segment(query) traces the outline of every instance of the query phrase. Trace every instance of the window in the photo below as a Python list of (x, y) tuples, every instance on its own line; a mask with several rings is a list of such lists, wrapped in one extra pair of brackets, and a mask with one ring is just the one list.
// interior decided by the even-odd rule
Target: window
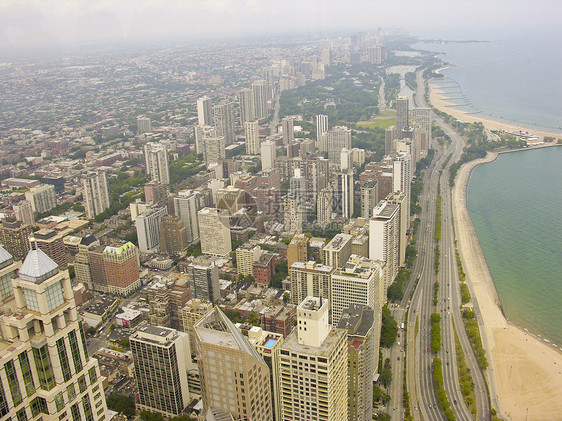
[(93, 367), (89, 370), (89, 374), (90, 384), (94, 384), (96, 381), (96, 372), (95, 367)]
[(36, 293), (34, 290), (26, 288), (22, 288), (27, 309), (37, 312), (40, 312), (39, 306)]
[(16, 372), (14, 362), (10, 359), (4, 366), (6, 373), (6, 375), (14, 406), (19, 406), (22, 402), (22, 397)]
[(36, 365), (41, 388), (45, 390), (50, 390), (55, 386), (55, 382), (53, 374), (52, 366), (48, 349), (47, 345), (42, 346), (44, 347), (38, 348), (33, 348), (34, 359)]
[(59, 392), (55, 397), (55, 401), (57, 412), (61, 411), (64, 407), (64, 400), (62, 392)]
[(67, 386), (67, 390), (68, 400), (70, 402), (74, 400), (76, 396), (76, 394), (74, 384), (73, 385), (72, 383)]
[(13, 295), (13, 290), (11, 281), (12, 277), (11, 273), (4, 274), (6, 275), (0, 277), (0, 300), (4, 300), (9, 297)]
[(0, 416), (4, 416), (5, 415), (9, 412), (8, 407), (8, 405), (5, 394), (4, 389), (0, 382)]
[(65, 344), (64, 338), (60, 338), (56, 343), (63, 376), (65, 382), (71, 379), (71, 371)]
[(35, 393), (35, 387), (29, 361), (28, 355), (26, 351), (19, 354), (18, 358), (26, 390), (26, 392), (28, 397)]
[(78, 405), (79, 404), (74, 404), (71, 408), (71, 410), (73, 421), (81, 421), (80, 411)]
[(82, 400), (85, 416), (86, 421), (92, 421), (94, 420), (91, 406), (90, 401), (88, 394), (87, 394), (83, 396)]
[(16, 413), (17, 421), (27, 421), (28, 419), (26, 411), (26, 409), (24, 408), (22, 409)]
[(46, 401), (44, 398), (40, 397), (36, 397), (31, 403), (30, 405), (33, 417), (37, 416), (39, 413), (48, 414), (48, 410)]
[(64, 300), (61, 282), (56, 282), (56, 283), (46, 288), (45, 293), (47, 303), (48, 311), (50, 311), (63, 304)]
[(87, 384), (86, 386), (86, 381), (84, 376), (81, 376), (78, 380), (78, 382), (80, 393), (84, 392), (86, 390)]
[(68, 336), (71, 349), (71, 352), (76, 372), (77, 373), (81, 371), (83, 366), (82, 367), (82, 362), (79, 349), (77, 340), (76, 333), (75, 331), (70, 331)]

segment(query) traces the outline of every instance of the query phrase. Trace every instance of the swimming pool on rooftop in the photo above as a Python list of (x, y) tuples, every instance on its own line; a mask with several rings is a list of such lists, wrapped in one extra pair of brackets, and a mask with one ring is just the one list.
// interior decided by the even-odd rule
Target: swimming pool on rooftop
[(266, 343), (265, 342), (264, 347), (271, 348), (274, 346), (277, 341), (277, 339), (268, 339)]

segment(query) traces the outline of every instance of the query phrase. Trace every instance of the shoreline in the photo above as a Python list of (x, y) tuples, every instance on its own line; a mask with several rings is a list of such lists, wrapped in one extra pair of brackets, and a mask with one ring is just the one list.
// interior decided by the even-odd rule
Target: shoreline
[[(492, 407), (496, 408), (498, 414), (510, 420), (543, 419), (556, 419), (562, 412), (562, 403), (559, 398), (562, 393), (562, 353), (558, 348), (507, 320), (501, 307), (501, 303), (467, 208), (467, 187), (472, 170), (478, 165), (494, 161), (502, 153), (531, 150), (536, 147), (488, 153), (486, 157), (468, 162), (460, 168), (453, 191), (453, 207), (455, 228), (459, 252), (475, 307), (480, 315), (479, 322), (483, 345), (486, 350), (489, 367), (486, 371), (490, 388)], [(557, 146), (553, 143), (536, 146), (540, 147)]]
[[(550, 131), (543, 129), (530, 127), (527, 125), (519, 125), (516, 123), (509, 123), (501, 121), (488, 117), (482, 117), (477, 114), (473, 114), (456, 108), (454, 104), (447, 99), (444, 94), (438, 87), (432, 86), (431, 79), (428, 80), (429, 96), (429, 102), (438, 109), (449, 114), (459, 120), (472, 123), (476, 122), (480, 122), (489, 130), (501, 130), (511, 132), (520, 132), (518, 131), (528, 132), (540, 138), (549, 137), (554, 137), (555, 139), (562, 138), (562, 132)], [(435, 73), (439, 73), (452, 65), (448, 65), (436, 70)]]

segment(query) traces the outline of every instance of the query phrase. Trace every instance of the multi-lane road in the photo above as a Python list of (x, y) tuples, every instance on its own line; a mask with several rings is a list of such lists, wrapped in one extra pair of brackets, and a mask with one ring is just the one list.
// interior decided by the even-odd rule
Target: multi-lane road
[[(452, 140), (444, 152), (435, 146), (437, 152), (431, 165), (423, 172), (424, 188), (420, 199), (422, 208), (416, 241), (418, 254), (404, 298), (400, 304), (401, 309), (408, 307), (407, 323), (407, 382), (412, 414), (415, 420), (443, 420), (445, 416), (436, 396), (433, 379), (433, 359), (438, 356), (442, 362), (444, 386), (447, 396), (457, 420), (470, 421), (474, 419), (464, 402), (459, 384), (455, 345), (455, 328), (475, 385), (475, 391), (478, 411), (477, 420), (490, 420), (490, 403), (486, 382), (477, 362), (464, 329), (460, 309), (460, 291), (455, 253), (451, 198), (448, 176), (448, 167), (459, 159), (463, 151), (464, 141), (455, 131), (440, 118), (433, 114), (432, 119)], [(436, 198), (439, 193), (442, 197), (442, 212), (440, 250), (440, 269), (437, 277), (434, 268), (436, 243), (434, 238), (435, 228)], [(442, 344), (441, 349), (436, 355), (431, 352), (431, 330), (430, 315), (435, 312), (441, 315), (441, 332)], [(393, 403), (398, 409), (391, 412), (393, 419), (401, 419), (403, 412), (400, 406), (402, 393), (398, 393), (393, 399)], [(418, 106), (425, 107), (426, 103), (422, 92), (416, 92), (416, 102)], [(437, 279), (439, 283), (438, 305), (434, 306), (434, 284)], [(424, 86), (420, 71), (418, 77), (418, 87)], [(393, 362), (402, 369), (402, 363)]]

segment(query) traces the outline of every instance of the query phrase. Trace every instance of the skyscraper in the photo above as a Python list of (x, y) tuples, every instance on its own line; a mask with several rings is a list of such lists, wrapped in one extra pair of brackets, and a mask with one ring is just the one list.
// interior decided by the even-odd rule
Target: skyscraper
[(61, 270), (67, 269), (68, 263), (68, 259), (66, 249), (63, 238), (63, 236), (52, 229), (40, 229), (33, 234), (34, 238), (37, 243), (38, 247), (54, 261), (55, 261)]
[(336, 268), (343, 268), (351, 255), (353, 236), (348, 234), (340, 233), (335, 236), (332, 239), (323, 249), (323, 262), (327, 265)]
[(25, 193), (26, 200), (30, 201), (34, 212), (41, 213), (49, 211), (55, 207), (56, 207), (56, 200), (55, 187), (52, 185), (46, 184), (42, 184), (35, 187), (30, 188), (30, 190)]
[(395, 148), (394, 147), (394, 142), (397, 137), (396, 128), (396, 126), (392, 125), (385, 129), (385, 155), (389, 155)]
[(150, 133), (152, 132), (151, 122), (150, 118), (144, 116), (140, 116), (138, 117), (137, 118), (137, 134), (141, 134)]
[(287, 264), (289, 268), (294, 262), (308, 262), (308, 237), (303, 234), (296, 234), (291, 240), (288, 246), (287, 251)]
[(388, 288), (398, 273), (399, 265), (399, 205), (389, 203), (385, 200), (381, 200), (378, 205), (374, 208), (372, 216), (369, 223), (369, 258), (372, 260), (379, 260), (385, 262), (386, 266), (385, 293)]
[(328, 132), (328, 117), (329, 116), (320, 114), (316, 116), (316, 138), (318, 145), (320, 142), (320, 136)]
[(219, 280), (219, 271), (218, 267), (215, 263), (214, 259), (206, 256), (198, 256), (188, 265), (188, 275), (191, 292), (193, 298), (213, 303), (220, 299)]
[(282, 120), (282, 126), (283, 144), (286, 145), (294, 141), (295, 137), (294, 136), (294, 127), (293, 118), (291, 117), (284, 117)]
[(340, 167), (341, 171), (339, 175), (340, 179), (341, 207), (341, 216), (345, 219), (350, 219), (354, 213), (354, 180), (353, 173), (354, 175), (352, 160), (352, 150), (343, 148), (341, 152), (341, 160)]
[(268, 113), (268, 107), (267, 102), (268, 98), (267, 87), (268, 86), (265, 80), (257, 80), (252, 83), (253, 100), (254, 108), (254, 113), (253, 117), (258, 120), (267, 117)]
[(198, 125), (194, 127), (195, 137), (195, 145), (197, 154), (203, 154), (205, 146), (205, 139), (209, 137), (217, 137), (216, 130), (215, 126), (207, 125)]
[(432, 126), (431, 117), (431, 110), (428, 108), (419, 108), (417, 107), (413, 109), (413, 123), (417, 124), (421, 135), (420, 146), (420, 152), (422, 155), (426, 155), (430, 146), (431, 136), (431, 124)]
[(144, 212), (137, 216), (135, 221), (140, 252), (145, 253), (154, 253), (158, 251), (160, 239), (160, 221), (164, 216), (168, 214), (166, 207), (162, 206), (158, 207), (149, 207)]
[(403, 96), (399, 96), (396, 101), (396, 134), (402, 139), (402, 130), (408, 126), (409, 101), (407, 97)]
[(366, 180), (361, 187), (361, 216), (368, 220), (372, 216), (372, 212), (373, 208), (377, 205), (379, 201), (378, 194), (378, 180)]
[(267, 141), (262, 142), (260, 148), (262, 170), (270, 170), (275, 168), (276, 146), (274, 142), (270, 140), (265, 140)]
[(153, 181), (148, 183), (144, 185), (145, 201), (146, 203), (159, 204), (164, 203), (168, 198), (168, 190), (166, 185), (158, 182)]
[(199, 234), (198, 217), (197, 212), (204, 207), (204, 198), (202, 194), (198, 192), (190, 190), (181, 190), (173, 200), (174, 204), (174, 209), (175, 215), (181, 218), (186, 229), (187, 241), (189, 244), (199, 240)]
[(145, 159), (147, 174), (151, 176), (151, 180), (159, 182), (163, 184), (170, 184), (168, 161), (168, 151), (165, 145), (154, 143), (149, 143), (151, 142), (145, 144), (144, 149)]
[(259, 130), (258, 121), (249, 121), (244, 123), (245, 134), (246, 142), (246, 154), (256, 155), (260, 153)]
[(317, 221), (320, 226), (325, 227), (330, 223), (332, 219), (333, 205), (333, 192), (329, 187), (318, 192), (317, 199)]
[(308, 296), (297, 307), (297, 325), (281, 345), (277, 367), (280, 386), (279, 397), (282, 421), (296, 420), (347, 421), (348, 405), (347, 356), (347, 336), (345, 331), (330, 327), (328, 321), (329, 301), (321, 298)]
[(209, 168), (216, 164), (221, 160), (225, 159), (225, 155), (226, 140), (224, 136), (218, 136), (214, 137), (205, 137), (203, 141), (203, 150), (204, 160), (206, 164), (207, 168)]
[(183, 224), (183, 222), (181, 218), (175, 216), (167, 215), (160, 220), (160, 252), (173, 255), (177, 255), (183, 252), (188, 247), (187, 236), (187, 231)]
[(17, 221), (13, 218), (7, 218), (0, 224), (0, 243), (9, 254), (16, 260), (23, 260), (27, 254), (30, 248), (29, 238), (33, 231), (31, 225), (24, 225), (21, 221)]
[(13, 209), (16, 220), (20, 221), (24, 224), (29, 225), (33, 225), (35, 221), (34, 222), (33, 208), (31, 202), (26, 200), (22, 200), (17, 203), (13, 205)]
[(139, 395), (138, 409), (159, 413), (166, 417), (178, 416), (189, 403), (189, 394), (187, 376), (187, 369), (191, 362), (191, 356), (189, 344), (189, 334), (160, 326), (142, 326), (129, 338), (131, 351), (133, 355), (135, 379), (137, 383)]
[(259, 353), (248, 341), (219, 308), (217, 306), (194, 326), (195, 338), (199, 369), (201, 376), (201, 388), (205, 412), (215, 410), (223, 411), (229, 414), (235, 419), (258, 420), (269, 421), (273, 420), (272, 397), (269, 368)]
[(225, 100), (218, 104), (213, 107), (213, 116), (216, 133), (218, 137), (224, 137), (227, 146), (232, 144), (235, 140), (234, 121), (234, 112), (233, 103)]
[(4, 419), (51, 419), (102, 420), (107, 418), (107, 411), (97, 359), (89, 358), (84, 334), (76, 307), (68, 271), (60, 271), (56, 263), (34, 244), (19, 269), (19, 275), (15, 278), (17, 267), (10, 254), (0, 248), (0, 291), (6, 307), (10, 309), (1, 315), (0, 364), (5, 374), (0, 380), (0, 417)]
[(375, 323), (376, 313), (373, 309), (356, 304), (352, 304), (343, 310), (342, 316), (337, 327), (347, 331), (348, 355), (348, 421), (371, 421), (373, 417), (373, 407), (372, 403), (373, 391), (373, 376), (376, 370), (376, 361), (378, 354), (377, 328), (380, 330), (380, 324)]
[(82, 190), (86, 215), (87, 219), (92, 219), (110, 207), (110, 198), (106, 171), (97, 170), (99, 171), (88, 171), (81, 179)]
[[(141, 286), (139, 267), (139, 260), (138, 249), (132, 242), (127, 242), (123, 244), (117, 244), (113, 246), (106, 246), (103, 250), (103, 268), (105, 275), (107, 286), (107, 292), (122, 296), (126, 296), (140, 288)], [(90, 269), (96, 270), (94, 267)]]
[(240, 124), (243, 126), (245, 122), (254, 121), (254, 95), (252, 89), (248, 88), (245, 88), (240, 91), (239, 97), (240, 115)]
[(198, 211), (198, 216), (200, 239), (201, 249), (202, 253), (207, 254), (223, 256), (227, 256), (232, 251), (230, 231), (229, 214), (228, 210), (224, 209), (204, 208)]
[(324, 299), (329, 299), (331, 291), (331, 278), (334, 268), (330, 266), (315, 263), (313, 260), (308, 262), (295, 262), (290, 265), (289, 269), (289, 273), (291, 284), (291, 303), (297, 305), (301, 302), (308, 296), (313, 293)]
[(212, 125), (213, 123), (212, 102), (211, 98), (210, 98), (205, 95), (197, 100), (197, 105), (198, 125)]
[(344, 149), (351, 149), (352, 144), (351, 139), (351, 131), (347, 127), (341, 126), (336, 126), (329, 131), (327, 140), (328, 156), (329, 162), (338, 166), (339, 167), (341, 163), (341, 151)]

